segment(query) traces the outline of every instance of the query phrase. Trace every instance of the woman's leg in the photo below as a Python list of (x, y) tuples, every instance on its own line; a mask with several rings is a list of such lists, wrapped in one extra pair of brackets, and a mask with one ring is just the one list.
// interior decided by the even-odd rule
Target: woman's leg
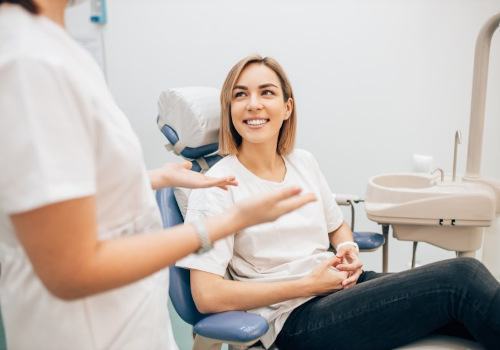
[(477, 260), (470, 258), (458, 258), (439, 262), (403, 272), (381, 276), (368, 272), (357, 286), (327, 296), (314, 299), (294, 310), (286, 322), (276, 341), (279, 349), (389, 349), (406, 344), (421, 338), (443, 327), (456, 322), (463, 324), (472, 335), (484, 346), (489, 349), (498, 349), (500, 342), (500, 285), (484, 266)]
[[(450, 336), (459, 337), (470, 340), (476, 340), (465, 327), (464, 325), (458, 322), (454, 321), (449, 323), (442, 327), (434, 331), (433, 334), (445, 335)], [(364, 271), (358, 280), (358, 284), (376, 278), (382, 277), (382, 276), (391, 274), (393, 273), (378, 273), (371, 271)]]

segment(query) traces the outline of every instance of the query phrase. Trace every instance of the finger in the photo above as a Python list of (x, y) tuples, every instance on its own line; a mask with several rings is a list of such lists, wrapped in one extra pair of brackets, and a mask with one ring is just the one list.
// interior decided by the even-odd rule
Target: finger
[(192, 163), (188, 161), (184, 161), (186, 162), (183, 162), (182, 167), (188, 170), (190, 170), (192, 167)]
[(336, 260), (336, 259), (335, 255), (334, 257), (328, 259), (324, 261), (321, 265), (322, 265), (326, 268), (328, 267), (332, 267)]
[(352, 271), (360, 269), (363, 265), (362, 263), (358, 262), (353, 262), (355, 263), (347, 264), (341, 264), (337, 266), (338, 269), (342, 271)]
[(238, 185), (238, 182), (234, 176), (230, 176), (230, 177), (225, 178), (225, 181), (227, 185), (231, 185), (236, 186)]
[(237, 186), (238, 184), (234, 176), (232, 176), (224, 178), (217, 178), (209, 177), (205, 176), (205, 180), (207, 181), (206, 186), (209, 187), (215, 186), (219, 187), (226, 186)]
[(360, 269), (363, 265), (359, 260), (355, 260), (355, 261), (349, 264), (341, 264), (337, 266), (338, 269), (344, 271), (349, 271), (356, 270)]
[(340, 258), (341, 260), (344, 256), (346, 251), (344, 250), (339, 251), (341, 252), (337, 252), (336, 256)]
[(351, 276), (342, 281), (342, 285), (345, 287), (356, 283), (358, 279), (361, 274), (361, 271), (359, 270)]
[(332, 264), (333, 267), (337, 268), (338, 265), (342, 263), (341, 257), (340, 259), (338, 256), (334, 256), (334, 262)]
[(282, 213), (286, 213), (292, 211), (301, 207), (311, 202), (316, 201), (316, 196), (312, 193), (308, 193), (308, 194), (297, 196), (283, 200), (279, 203), (278, 204), (279, 208)]
[(343, 286), (343, 289), (349, 289), (355, 286), (356, 285), (355, 281), (354, 283), (351, 283), (345, 286)]
[(296, 186), (292, 186), (294, 187), (289, 187), (272, 193), (272, 194), (268, 195), (268, 199), (273, 202), (279, 202), (289, 198), (297, 195), (301, 192), (301, 188), (300, 188)]

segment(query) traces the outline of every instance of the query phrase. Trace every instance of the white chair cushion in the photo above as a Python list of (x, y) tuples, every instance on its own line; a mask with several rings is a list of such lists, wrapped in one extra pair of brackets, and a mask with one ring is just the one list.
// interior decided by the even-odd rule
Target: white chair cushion
[(179, 139), (185, 146), (193, 148), (218, 142), (218, 133), (220, 121), (220, 90), (212, 87), (186, 87), (184, 88), (175, 88), (169, 89), (161, 93), (158, 103), (159, 111), (158, 125), (160, 129), (166, 124), (175, 130)]

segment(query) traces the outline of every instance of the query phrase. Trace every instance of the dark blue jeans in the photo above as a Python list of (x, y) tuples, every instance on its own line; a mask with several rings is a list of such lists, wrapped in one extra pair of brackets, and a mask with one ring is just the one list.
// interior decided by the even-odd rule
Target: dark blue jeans
[(276, 341), (278, 349), (347, 349), (351, 350), (366, 349), (389, 349), (409, 343), (436, 332), (472, 337), (488, 349), (500, 349), (500, 284), (480, 262), (471, 258), (458, 258), (438, 262), (400, 273), (384, 274), (365, 272), (361, 275), (357, 285), (352, 288), (321, 297), (314, 298), (293, 311), (287, 320)]

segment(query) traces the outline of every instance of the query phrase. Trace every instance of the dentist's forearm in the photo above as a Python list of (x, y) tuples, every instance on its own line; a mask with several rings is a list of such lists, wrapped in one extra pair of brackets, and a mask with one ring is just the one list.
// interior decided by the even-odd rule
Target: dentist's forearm
[[(176, 226), (160, 232), (136, 235), (116, 240), (99, 241), (95, 248), (93, 256), (86, 267), (81, 271), (79, 280), (75, 284), (75, 288), (67, 295), (70, 299), (82, 297), (129, 284), (173, 264), (178, 260), (200, 248), (200, 241), (192, 225), (187, 224)], [(235, 232), (241, 228), (233, 213), (227, 214), (208, 218), (204, 220), (211, 241), (215, 241)]]
[[(65, 299), (75, 299), (123, 286), (143, 278), (172, 264), (178, 259), (195, 251), (201, 246), (193, 225), (184, 225), (175, 227), (155, 233), (139, 234), (100, 241), (97, 236), (95, 197), (90, 196), (57, 203), (27, 212), (10, 216), (16, 230), (16, 234), (32, 264), (35, 272), (48, 290), (58, 297)], [(205, 219), (205, 223), (210, 239), (214, 241), (236, 232), (249, 222), (234, 208), (221, 215)]]

